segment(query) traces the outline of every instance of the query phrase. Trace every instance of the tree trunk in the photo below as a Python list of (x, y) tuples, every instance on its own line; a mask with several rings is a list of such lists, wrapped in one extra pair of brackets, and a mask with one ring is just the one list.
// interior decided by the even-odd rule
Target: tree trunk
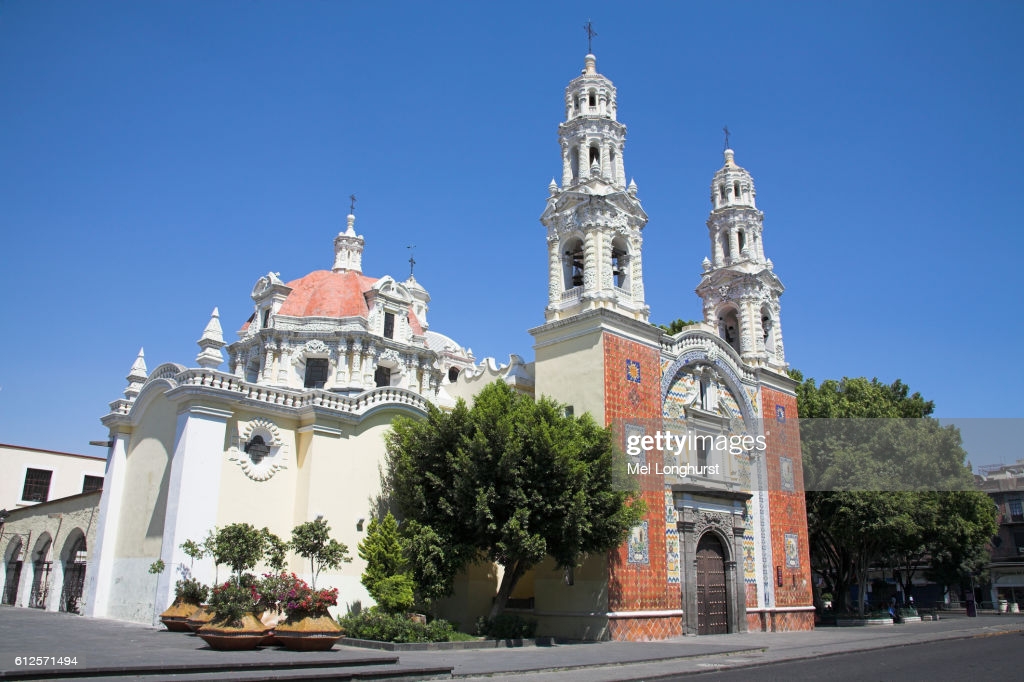
[(505, 571), (497, 594), (494, 601), (488, 617), (491, 621), (504, 611), (509, 598), (519, 580), (525, 572), (527, 568), (523, 562), (517, 561), (510, 567), (505, 567)]

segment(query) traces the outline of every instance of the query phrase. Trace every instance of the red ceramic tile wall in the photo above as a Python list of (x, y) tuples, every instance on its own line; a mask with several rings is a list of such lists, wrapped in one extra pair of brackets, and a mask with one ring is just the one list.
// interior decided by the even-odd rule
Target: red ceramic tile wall
[[(661, 477), (652, 474), (639, 477), (642, 496), (647, 505), (648, 539), (648, 564), (628, 564), (626, 544), (612, 552), (610, 558), (609, 609), (616, 611), (678, 609), (680, 601), (678, 585), (669, 586), (667, 580), (665, 536), (664, 483)], [(660, 374), (660, 349), (605, 332), (603, 338), (605, 406), (606, 424), (634, 423), (642, 425), (650, 435), (660, 428), (661, 409)], [(615, 625), (616, 632), (627, 633), (612, 638), (632, 638), (627, 634), (644, 632), (643, 638), (657, 638), (657, 634), (671, 630), (669, 625), (653, 625), (650, 619), (639, 619), (647, 625)], [(681, 633), (681, 618), (656, 620), (674, 621)]]
[[(812, 604), (810, 565), (805, 502), (803, 490), (802, 467), (796, 397), (764, 386), (761, 391), (762, 401), (762, 412), (766, 430), (767, 452), (766, 462), (768, 471), (772, 553), (774, 561), (772, 575), (775, 580), (775, 605), (779, 607), (792, 606), (807, 606)], [(786, 457), (792, 460), (795, 491), (782, 490), (780, 457)], [(798, 567), (787, 566), (784, 537), (788, 534), (796, 535), (798, 548)], [(796, 624), (807, 624), (808, 618), (796, 618), (786, 615), (788, 627), (800, 629)], [(813, 618), (807, 629), (813, 628)], [(781, 569), (781, 586), (778, 578)]]
[(640, 618), (614, 619), (609, 622), (609, 639), (620, 641), (643, 641), (660, 640), (683, 635), (682, 621), (681, 617), (666, 617), (662, 618)]

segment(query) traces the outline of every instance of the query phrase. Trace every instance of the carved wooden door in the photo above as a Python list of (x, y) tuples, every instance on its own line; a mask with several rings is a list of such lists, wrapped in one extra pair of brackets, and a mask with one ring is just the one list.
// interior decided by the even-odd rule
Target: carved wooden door
[(723, 548), (717, 537), (711, 533), (706, 533), (699, 541), (697, 549), (697, 570), (696, 577), (697, 589), (698, 635), (728, 633), (728, 611)]

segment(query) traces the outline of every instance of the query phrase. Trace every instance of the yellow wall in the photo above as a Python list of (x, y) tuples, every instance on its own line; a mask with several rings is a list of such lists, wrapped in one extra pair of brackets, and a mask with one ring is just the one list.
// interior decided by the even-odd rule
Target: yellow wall
[(596, 329), (574, 338), (569, 338), (550, 346), (539, 345), (536, 349), (536, 395), (550, 397), (572, 406), (577, 417), (588, 411), (598, 424), (604, 424), (604, 365), (601, 329)]

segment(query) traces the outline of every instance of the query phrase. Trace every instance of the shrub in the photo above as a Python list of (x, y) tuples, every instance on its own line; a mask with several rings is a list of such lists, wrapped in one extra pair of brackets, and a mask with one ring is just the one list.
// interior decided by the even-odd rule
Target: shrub
[(210, 605), (215, 614), (213, 622), (217, 624), (231, 626), (237, 624), (247, 612), (252, 612), (255, 608), (259, 597), (253, 584), (252, 576), (246, 574), (239, 580), (232, 579), (214, 588), (210, 600)]
[(494, 639), (526, 639), (534, 637), (537, 627), (536, 621), (523, 618), (515, 614), (503, 613), (493, 619), (479, 618), (477, 622), (477, 634)]
[(175, 587), (175, 600), (185, 603), (199, 605), (204, 603), (209, 595), (209, 589), (195, 578), (188, 578), (177, 581)]
[(442, 642), (451, 641), (455, 633), (453, 626), (448, 621), (436, 619), (427, 624), (417, 623), (407, 619), (404, 615), (390, 614), (376, 608), (371, 608), (356, 614), (350, 614), (337, 619), (347, 637), (397, 643), (428, 642)]

